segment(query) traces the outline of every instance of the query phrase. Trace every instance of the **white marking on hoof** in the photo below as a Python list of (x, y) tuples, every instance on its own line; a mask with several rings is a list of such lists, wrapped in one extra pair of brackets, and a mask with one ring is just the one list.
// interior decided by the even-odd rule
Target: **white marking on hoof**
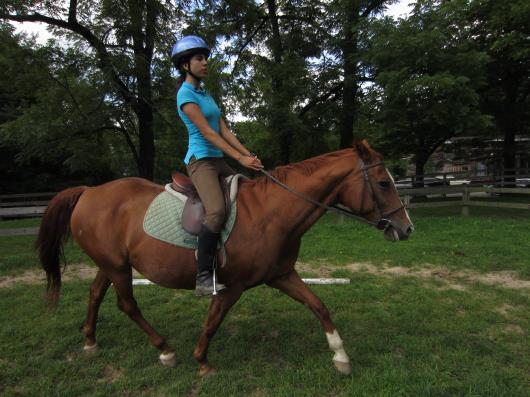
[(83, 346), (83, 350), (88, 353), (90, 352), (94, 352), (98, 350), (99, 348), (99, 347), (97, 343), (93, 343), (95, 344), (89, 345), (87, 344)]
[[(347, 365), (349, 368), (349, 358), (343, 347), (343, 342), (338, 333), (337, 330), (334, 330), (333, 333), (326, 333), (327, 341), (328, 339), (329, 348), (335, 353), (333, 359), (334, 364), (337, 369), (342, 373), (347, 373), (340, 369), (341, 368), (345, 369), (343, 368)], [(349, 370), (351, 374), (351, 367)], [(339, 367), (338, 363), (340, 363), (340, 368)]]
[(342, 374), (346, 375), (350, 375), (352, 371), (350, 363), (346, 363), (334, 360), (333, 359), (333, 363), (336, 369)]
[(174, 352), (170, 352), (168, 353), (164, 353), (160, 354), (159, 358), (161, 363), (165, 366), (171, 367), (175, 367), (176, 365), (176, 357)]

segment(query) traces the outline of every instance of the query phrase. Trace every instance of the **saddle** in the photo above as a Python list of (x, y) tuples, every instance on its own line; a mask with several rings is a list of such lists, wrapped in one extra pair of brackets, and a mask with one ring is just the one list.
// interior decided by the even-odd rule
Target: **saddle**
[[(185, 175), (181, 173), (176, 172), (172, 174), (172, 182), (170, 186), (171, 189), (186, 196), (185, 204), (183, 209), (181, 222), (184, 230), (193, 235), (198, 235), (205, 216), (205, 210), (201, 200), (195, 187), (189, 178)], [(225, 218), (223, 222), (226, 222), (230, 214), (231, 208), (231, 193), (230, 184), (234, 179), (232, 175), (226, 179), (220, 175), (219, 180), (223, 194), (225, 203)], [(230, 182), (226, 181), (230, 177)], [(237, 189), (237, 179), (235, 183)]]

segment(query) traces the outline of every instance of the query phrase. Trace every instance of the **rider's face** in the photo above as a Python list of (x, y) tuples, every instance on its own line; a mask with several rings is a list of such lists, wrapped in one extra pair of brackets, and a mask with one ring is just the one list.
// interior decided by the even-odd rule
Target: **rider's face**
[(194, 75), (202, 79), (206, 76), (207, 72), (207, 57), (203, 54), (196, 54), (191, 57), (189, 64), (189, 69), (187, 69), (193, 73), (193, 75)]

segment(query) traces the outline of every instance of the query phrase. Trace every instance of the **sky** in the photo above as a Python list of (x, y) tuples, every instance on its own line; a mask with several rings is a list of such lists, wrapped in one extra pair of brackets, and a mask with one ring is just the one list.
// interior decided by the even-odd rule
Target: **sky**
[[(11, 22), (16, 27), (18, 32), (23, 31), (27, 33), (34, 34), (37, 36), (37, 43), (44, 44), (47, 40), (53, 36), (49, 33), (48, 33), (46, 29), (46, 25), (42, 23), (30, 22), (21, 23)], [(402, 16), (406, 16), (410, 10), (409, 3), (413, 0), (399, 0), (398, 2), (388, 7), (388, 9), (385, 15), (389, 15), (395, 18)]]

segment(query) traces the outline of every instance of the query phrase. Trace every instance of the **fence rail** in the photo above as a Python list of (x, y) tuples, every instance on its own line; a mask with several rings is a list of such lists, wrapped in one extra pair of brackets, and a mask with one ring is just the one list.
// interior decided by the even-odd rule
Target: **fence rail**
[[(459, 186), (430, 187), (424, 188), (402, 189), (397, 190), (403, 199), (404, 205), (408, 208), (424, 208), (437, 207), (462, 206), (462, 215), (469, 215), (470, 210), (469, 207), (488, 207), (499, 208), (522, 209), (530, 209), (530, 199), (528, 203), (498, 202), (475, 200), (471, 199), (472, 194), (482, 194), (483, 199), (495, 194), (513, 194), (530, 195), (530, 189), (526, 188), (505, 188), (481, 186), (482, 187), (473, 187), (463, 185)], [(438, 196), (446, 200), (440, 201), (416, 202), (411, 201), (416, 196)], [(446, 198), (457, 198), (461, 196), (461, 200), (449, 200)]]
[(0, 195), (0, 219), (31, 217), (42, 216), (51, 198), (58, 193), (52, 192), (39, 192), (41, 193), (18, 194), (4, 194)]
[[(398, 187), (399, 194), (403, 197), (404, 204), (408, 208), (443, 207), (452, 206), (461, 206), (464, 214), (469, 213), (469, 207), (475, 206), (522, 209), (530, 209), (530, 203), (494, 202), (471, 200), (472, 194), (484, 194), (488, 195), (499, 194), (517, 194), (526, 195), (530, 194), (530, 169), (508, 169), (504, 172), (513, 172), (513, 174), (504, 175), (476, 176), (467, 171), (430, 174), (408, 177), (413, 182), (420, 178), (435, 177), (444, 181), (443, 186), (411, 187)], [(50, 200), (57, 192), (43, 192), (39, 193), (19, 194), (0, 194), (0, 219), (31, 217), (37, 217), (42, 216)], [(514, 177), (524, 181), (526, 187), (503, 187), (504, 180)], [(418, 196), (439, 196), (444, 200), (424, 202), (413, 202), (413, 198)], [(473, 183), (473, 178), (484, 178), (475, 182), (484, 185), (486, 178), (495, 183), (487, 186), (478, 186)], [(461, 179), (456, 182), (446, 178), (451, 177), (473, 177), (468, 181)], [(460, 196), (462, 200), (446, 200)]]

